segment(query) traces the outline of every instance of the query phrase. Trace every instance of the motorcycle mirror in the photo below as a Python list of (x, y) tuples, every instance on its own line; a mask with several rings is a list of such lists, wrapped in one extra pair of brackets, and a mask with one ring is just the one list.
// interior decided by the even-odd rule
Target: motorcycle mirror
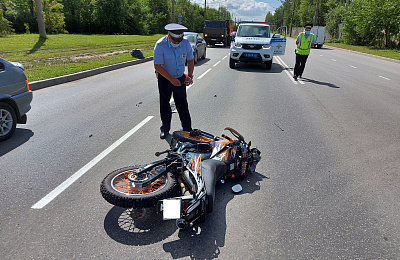
[(238, 193), (242, 191), (243, 189), (241, 185), (239, 184), (234, 185), (232, 188), (232, 190), (234, 193)]

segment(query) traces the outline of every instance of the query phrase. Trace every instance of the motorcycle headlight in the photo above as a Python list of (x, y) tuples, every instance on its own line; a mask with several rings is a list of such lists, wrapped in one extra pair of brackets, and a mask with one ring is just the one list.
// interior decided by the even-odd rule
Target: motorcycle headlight
[(262, 45), (263, 50), (264, 49), (268, 49), (271, 48), (271, 44), (266, 44)]
[(234, 42), (234, 46), (238, 48), (241, 48), (242, 46), (242, 44), (237, 42)]

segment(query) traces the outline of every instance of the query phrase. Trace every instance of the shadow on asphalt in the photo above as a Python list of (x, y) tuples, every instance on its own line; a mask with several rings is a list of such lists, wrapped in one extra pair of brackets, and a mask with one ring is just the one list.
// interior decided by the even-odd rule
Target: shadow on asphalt
[[(214, 207), (214, 211), (206, 216), (206, 222), (195, 226), (187, 230), (179, 230), (178, 236), (179, 240), (167, 242), (163, 245), (164, 250), (170, 253), (173, 259), (179, 259), (185, 257), (190, 257), (190, 259), (214, 259), (219, 257), (220, 252), (220, 248), (225, 246), (226, 227), (227, 227), (226, 219), (227, 205), (235, 196), (252, 193), (260, 189), (259, 182), (267, 178), (259, 173), (255, 172), (248, 175), (248, 177), (241, 181), (236, 180), (228, 181), (224, 184), (217, 184), (215, 205)], [(243, 190), (242, 192), (236, 194), (231, 191), (231, 187), (238, 183), (242, 184)]]
[[(225, 245), (226, 225), (226, 208), (228, 203), (236, 196), (252, 193), (260, 189), (260, 182), (267, 178), (259, 173), (255, 172), (248, 175), (248, 177), (241, 181), (236, 180), (232, 181), (228, 181), (224, 184), (217, 184), (215, 205), (214, 211), (206, 216), (206, 222), (192, 227), (185, 230), (180, 230), (176, 228), (175, 220), (165, 221), (162, 220), (162, 213), (158, 213), (155, 208), (137, 209), (127, 209), (114, 206), (106, 216), (104, 222), (104, 228), (109, 237), (122, 244), (136, 246), (142, 246), (157, 243), (166, 239), (178, 231), (179, 240), (167, 242), (163, 244), (164, 251), (170, 253), (173, 259), (176, 259), (189, 256), (192, 259), (210, 259), (217, 258), (220, 253), (220, 248)], [(242, 193), (235, 194), (231, 191), (231, 187), (239, 182), (243, 188)]]
[[(283, 70), (282, 66), (276, 63), (272, 63), (272, 66), (270, 70), (266, 69), (264, 63), (236, 63), (234, 71), (235, 70), (243, 72), (262, 73), (272, 74), (273, 73), (281, 73)], [(226, 65), (229, 66), (228, 61)]]
[[(104, 220), (104, 228), (109, 237), (121, 244), (135, 246), (142, 246), (157, 243), (166, 239), (178, 231), (179, 240), (164, 243), (162, 248), (167, 252), (175, 259), (189, 256), (193, 259), (210, 259), (217, 258), (220, 252), (220, 248), (225, 245), (226, 223), (226, 206), (234, 197), (244, 194), (252, 193), (260, 189), (260, 182), (267, 178), (259, 173), (255, 172), (248, 175), (248, 177), (241, 181), (236, 180), (228, 181), (224, 184), (217, 184), (216, 197), (214, 211), (206, 216), (206, 222), (194, 226), (185, 230), (178, 230), (175, 224), (175, 220), (162, 221), (162, 213), (157, 212), (156, 208), (134, 209), (127, 209), (114, 206), (108, 213)], [(231, 190), (231, 187), (239, 182), (243, 186), (243, 191), (238, 194), (234, 194)]]
[(333, 88), (341, 88), (332, 83), (327, 82), (323, 82), (307, 78), (301, 78), (302, 81), (307, 82), (313, 83), (318, 85), (327, 86)]
[(25, 129), (17, 128), (12, 136), (8, 139), (2, 142), (1, 141), (0, 150), (0, 157), (4, 155), (22, 145), (28, 141), (34, 134), (31, 130), (27, 129)]

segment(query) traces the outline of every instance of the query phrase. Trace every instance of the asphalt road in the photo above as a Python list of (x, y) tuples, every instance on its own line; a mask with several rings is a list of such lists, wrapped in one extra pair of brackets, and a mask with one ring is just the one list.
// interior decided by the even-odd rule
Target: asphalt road
[[(285, 55), (274, 59), (271, 71), (258, 64), (238, 64), (235, 70), (229, 68), (229, 49), (221, 47), (207, 48), (207, 58), (196, 65), (194, 83), (188, 90), (189, 105), (194, 127), (219, 135), (226, 126), (234, 128), (261, 150), (262, 158), (256, 172), (240, 183), (244, 189), (239, 195), (229, 191), (236, 181), (218, 185), (214, 212), (207, 216), (207, 222), (192, 230), (178, 231), (173, 221), (164, 221), (153, 209), (135, 210), (114, 207), (102, 199), (99, 190), (100, 181), (110, 172), (125, 166), (151, 162), (157, 159), (153, 153), (168, 148), (167, 143), (159, 139), (158, 91), (152, 61), (64, 84), (35, 91), (27, 125), (19, 125), (13, 138), (0, 144), (0, 170), (3, 180), (0, 184), (0, 259), (279, 259), (400, 259), (400, 186), (399, 169), (400, 147), (400, 64), (351, 52), (328, 48), (312, 50), (302, 80), (295, 82), (291, 77), (294, 60), (294, 39), (289, 39)], [(180, 130), (179, 118), (175, 113), (172, 126)]]

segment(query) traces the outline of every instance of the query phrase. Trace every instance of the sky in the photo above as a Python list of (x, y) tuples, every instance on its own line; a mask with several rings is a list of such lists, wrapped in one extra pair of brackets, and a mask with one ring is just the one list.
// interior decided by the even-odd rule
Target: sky
[[(267, 13), (270, 12), (274, 13), (275, 9), (281, 5), (281, 0), (206, 0), (207, 6), (216, 9), (218, 9), (219, 6), (224, 7), (231, 13), (232, 20), (242, 20), (264, 21)], [(192, 3), (197, 4), (202, 7), (204, 7), (204, 0), (190, 0)]]

